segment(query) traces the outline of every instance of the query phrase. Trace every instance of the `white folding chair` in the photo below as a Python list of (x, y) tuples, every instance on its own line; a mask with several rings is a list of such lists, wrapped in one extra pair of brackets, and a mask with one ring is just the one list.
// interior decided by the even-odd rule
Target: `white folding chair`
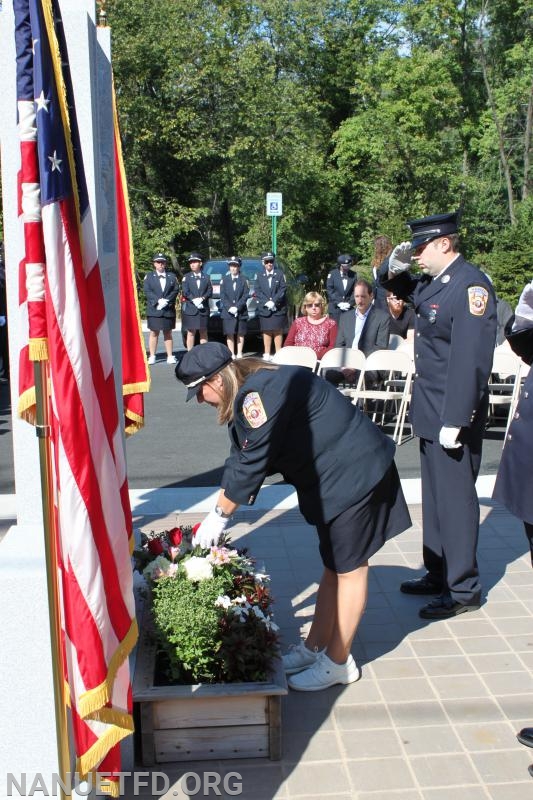
[(500, 346), (494, 350), (493, 361), (491, 371), (491, 380), (489, 384), (489, 421), (495, 417), (495, 407), (508, 406), (505, 434), (506, 435), (518, 402), (521, 385), (521, 381), (524, 376), (524, 367), (528, 367), (512, 351)]
[[(361, 351), (343, 347), (336, 347), (326, 352), (318, 364), (317, 373), (323, 377), (328, 369), (334, 369), (338, 370), (347, 369), (358, 370), (361, 374), (364, 370), (365, 360), (365, 354)], [(356, 388), (338, 388), (346, 396), (353, 397)]]
[[(364, 369), (354, 395), (353, 402), (372, 400), (379, 400), (383, 401), (382, 421), (384, 419), (387, 403), (394, 400), (397, 405), (395, 427), (392, 440), (401, 445), (409, 400), (414, 365), (409, 353), (403, 350), (379, 350), (372, 353), (366, 358)], [(383, 388), (365, 388), (365, 373), (371, 372), (388, 372), (388, 377), (384, 382)], [(373, 411), (373, 420), (376, 421), (377, 411)]]
[(318, 361), (315, 351), (310, 347), (305, 346), (289, 345), (282, 348), (273, 355), (271, 361), (277, 364), (294, 365), (306, 367), (314, 371)]

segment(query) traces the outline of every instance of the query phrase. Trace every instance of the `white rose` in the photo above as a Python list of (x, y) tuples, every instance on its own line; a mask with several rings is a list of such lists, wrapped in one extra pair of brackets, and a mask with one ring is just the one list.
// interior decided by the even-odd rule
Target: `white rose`
[(216, 599), (215, 604), (216, 607), (221, 607), (225, 609), (227, 609), (231, 607), (232, 603), (230, 598), (226, 595), (222, 596), (220, 596)]
[(203, 557), (193, 556), (182, 563), (189, 581), (196, 582), (207, 579), (211, 579), (213, 576), (213, 569), (211, 564)]

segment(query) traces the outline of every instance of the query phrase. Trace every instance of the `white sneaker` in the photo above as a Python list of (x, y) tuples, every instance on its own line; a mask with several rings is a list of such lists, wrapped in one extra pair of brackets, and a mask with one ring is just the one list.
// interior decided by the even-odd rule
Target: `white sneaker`
[(148, 365), (152, 365), (156, 363), (156, 356), (154, 355), (150, 355), (148, 358)]
[(177, 362), (177, 360), (174, 355), (172, 355), (167, 357), (167, 364), (176, 364)]
[(283, 667), (288, 676), (301, 671), (314, 664), (323, 651), (313, 650), (308, 649), (302, 641), (298, 644), (293, 644), (289, 646), (289, 652), (282, 656)]
[(264, 354), (263, 356), (263, 360), (270, 361), (271, 361), (271, 356), (268, 354)]
[(351, 654), (344, 664), (337, 664), (330, 659), (325, 653), (322, 653), (313, 665), (294, 675), (289, 678), (288, 683), (289, 687), (298, 691), (318, 691), (337, 684), (349, 684), (358, 680), (360, 676), (360, 672)]

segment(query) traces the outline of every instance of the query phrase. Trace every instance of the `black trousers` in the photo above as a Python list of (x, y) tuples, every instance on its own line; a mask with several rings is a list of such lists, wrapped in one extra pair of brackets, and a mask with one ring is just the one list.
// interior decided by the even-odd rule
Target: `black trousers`
[(533, 565), (533, 524), (524, 521), (524, 526), (527, 538), (528, 538), (531, 555), (532, 567)]
[(436, 440), (420, 439), (423, 533), (423, 558), (426, 569), (434, 580), (442, 583), (444, 595), (452, 598), (454, 602), (466, 604), (478, 602), (482, 594), (476, 556), (479, 533), (479, 503), (475, 486), (480, 467), (484, 418), (469, 429), (463, 429), (461, 433), (462, 447), (455, 449), (445, 449)]

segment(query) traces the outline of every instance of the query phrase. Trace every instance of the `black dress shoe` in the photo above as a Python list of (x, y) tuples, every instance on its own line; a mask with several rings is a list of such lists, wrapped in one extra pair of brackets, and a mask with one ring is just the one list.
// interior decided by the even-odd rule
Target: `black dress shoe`
[(451, 618), (468, 611), (474, 611), (480, 609), (480, 603), (462, 604), (458, 602), (454, 602), (443, 598), (438, 598), (419, 610), (419, 616), (424, 619), (433, 620)]
[(416, 595), (440, 595), (442, 591), (442, 582), (437, 581), (428, 574), (427, 574), (422, 577), (405, 581), (401, 583), (400, 588), (401, 592)]
[(517, 738), (520, 743), (524, 745), (529, 747), (533, 747), (533, 727), (523, 728), (517, 735)]
[(533, 776), (533, 765), (531, 765), (528, 767), (528, 771), (532, 778)]

